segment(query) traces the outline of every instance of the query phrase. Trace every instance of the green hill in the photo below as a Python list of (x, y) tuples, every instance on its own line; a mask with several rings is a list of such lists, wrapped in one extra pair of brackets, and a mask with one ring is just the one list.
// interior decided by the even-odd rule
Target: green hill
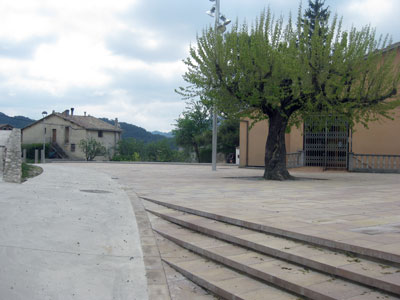
[(22, 128), (27, 126), (31, 124), (37, 120), (35, 120), (22, 116), (17, 116), (11, 117), (1, 112), (0, 113), (0, 124), (8, 124), (16, 128)]
[[(124, 122), (119, 122), (119, 124), (122, 130), (123, 130), (122, 135), (122, 139), (130, 138), (134, 138), (138, 140), (140, 140), (146, 143), (158, 141), (165, 139), (166, 139), (166, 137), (158, 134), (153, 134), (142, 128), (135, 125)], [(114, 125), (114, 120), (110, 120), (106, 118), (99, 118), (102, 120), (110, 124)]]

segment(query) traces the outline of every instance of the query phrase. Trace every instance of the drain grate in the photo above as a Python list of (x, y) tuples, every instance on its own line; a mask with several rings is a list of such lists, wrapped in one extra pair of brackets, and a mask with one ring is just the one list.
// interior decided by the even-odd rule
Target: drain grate
[(104, 194), (111, 193), (110, 191), (102, 190), (93, 189), (90, 189), (86, 190), (79, 190), (82, 192), (89, 193), (93, 193)]

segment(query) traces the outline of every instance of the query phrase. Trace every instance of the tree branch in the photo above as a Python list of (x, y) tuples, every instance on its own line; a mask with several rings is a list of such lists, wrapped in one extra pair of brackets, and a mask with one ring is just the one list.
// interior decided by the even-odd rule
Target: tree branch
[(396, 95), (397, 93), (397, 89), (395, 88), (386, 94), (372, 100), (370, 100), (366, 97), (362, 98), (361, 101), (356, 100), (358, 99), (352, 98), (344, 98), (339, 101), (342, 103), (354, 103), (358, 104), (354, 107), (359, 108), (366, 107), (375, 105), (386, 100), (386, 99), (391, 98), (391, 97)]

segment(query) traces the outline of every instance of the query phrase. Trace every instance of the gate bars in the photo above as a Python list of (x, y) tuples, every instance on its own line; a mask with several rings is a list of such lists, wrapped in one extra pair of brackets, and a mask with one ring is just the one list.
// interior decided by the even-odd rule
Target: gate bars
[(315, 166), (324, 167), (324, 169), (331, 168), (347, 169), (348, 165), (349, 139), (349, 127), (347, 122), (339, 116), (309, 116), (304, 123), (304, 139), (305, 161), (305, 166)]

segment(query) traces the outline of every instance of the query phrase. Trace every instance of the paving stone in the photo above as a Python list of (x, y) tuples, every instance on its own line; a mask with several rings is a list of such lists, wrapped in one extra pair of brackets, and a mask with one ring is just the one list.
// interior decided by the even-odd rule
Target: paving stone
[(140, 239), (142, 245), (156, 245), (156, 242), (153, 236), (153, 234), (150, 236), (141, 236)]
[(233, 278), (220, 281), (217, 282), (218, 286), (228, 290), (240, 296), (244, 295), (244, 294), (258, 290), (263, 289), (266, 287), (263, 283), (247, 278), (242, 277), (240, 278)]
[(387, 295), (383, 296), (378, 292), (367, 292), (360, 295), (358, 295), (354, 297), (348, 298), (345, 300), (397, 300), (400, 298), (393, 296), (389, 296)]
[(157, 256), (159, 255), (159, 251), (157, 246), (153, 245), (142, 245), (142, 249), (144, 254), (148, 256)]
[(249, 252), (233, 255), (229, 255), (229, 258), (242, 264), (249, 266), (254, 264), (258, 264), (264, 262), (275, 260), (275, 259), (269, 256), (264, 255), (257, 253)]
[(360, 300), (363, 299), (363, 295), (372, 291), (368, 289), (361, 286), (355, 285), (348, 282), (339, 281), (334, 279), (319, 283), (308, 286), (312, 290), (323, 293), (335, 299), (346, 299), (358, 296)]
[(186, 280), (181, 280), (175, 281), (169, 285), (170, 293), (173, 300), (186, 300), (190, 299), (207, 300), (217, 300), (217, 298), (208, 292), (197, 285), (190, 281), (185, 279)]
[(149, 300), (166, 300), (171, 299), (169, 290), (167, 285), (149, 285), (148, 288), (148, 294)]
[(299, 300), (303, 298), (296, 296), (295, 296), (279, 290), (277, 289), (273, 291), (270, 290), (272, 289), (268, 289), (262, 288), (264, 289), (258, 289), (254, 291), (251, 291), (247, 293), (241, 294), (241, 298), (248, 300), (263, 300), (267, 299), (280, 300), (292, 300), (294, 299)]
[(299, 285), (304, 286), (308, 286), (313, 284), (322, 282), (327, 281), (327, 276), (316, 272), (311, 272), (307, 269), (280, 261), (275, 260), (252, 265), (252, 268), (265, 272), (273, 276), (283, 278), (288, 281), (293, 282)]
[(153, 269), (151, 270), (157, 269), (159, 270), (163, 268), (162, 265), (161, 260), (159, 256), (144, 256), (144, 261), (146, 270), (147, 269)]
[(166, 281), (164, 271), (163, 269), (147, 269), (146, 271), (146, 275), (148, 283), (148, 285), (155, 285), (166, 284)]
[(213, 252), (214, 253), (226, 256), (231, 256), (241, 254), (246, 254), (250, 252), (247, 249), (224, 243), (226, 244), (223, 246), (214, 247), (210, 247), (206, 248), (208, 250)]

